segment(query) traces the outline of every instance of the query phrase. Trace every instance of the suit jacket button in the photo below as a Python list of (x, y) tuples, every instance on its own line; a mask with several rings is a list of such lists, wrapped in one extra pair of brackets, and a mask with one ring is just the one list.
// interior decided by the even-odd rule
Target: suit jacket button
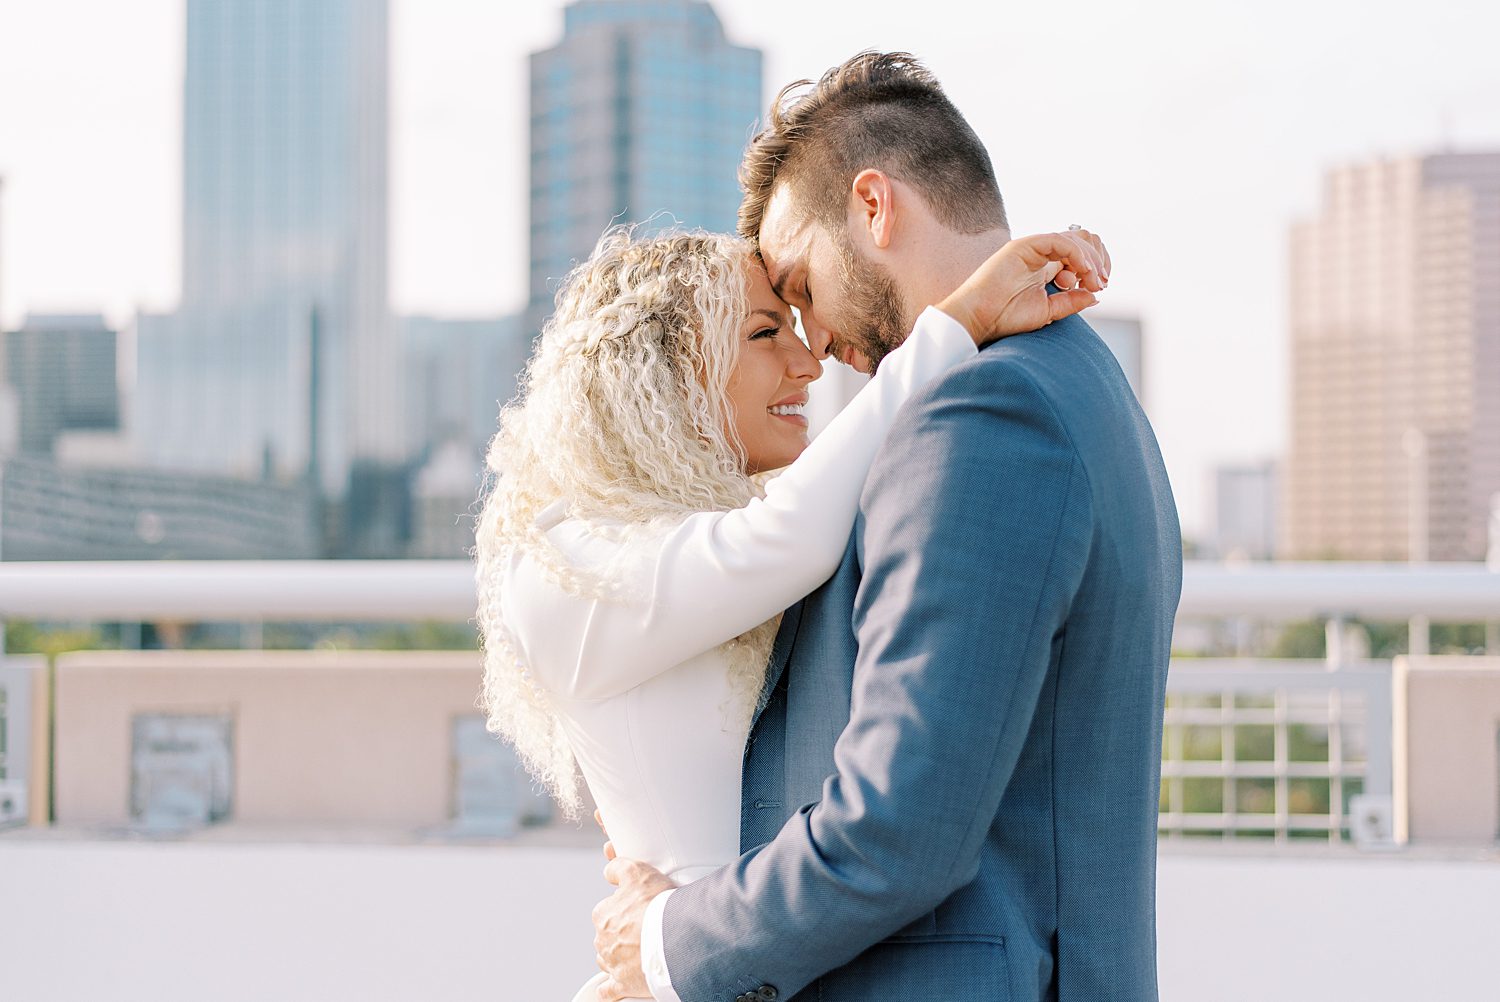
[(759, 1002), (776, 1002), (779, 996), (777, 989), (771, 986), (767, 985), (761, 987), (757, 993)]

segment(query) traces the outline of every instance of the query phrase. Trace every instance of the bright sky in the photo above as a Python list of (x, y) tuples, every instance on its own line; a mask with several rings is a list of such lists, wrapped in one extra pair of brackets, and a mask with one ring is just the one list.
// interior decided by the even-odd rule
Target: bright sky
[[(1286, 235), (1289, 222), (1314, 208), (1323, 170), (1344, 163), (1434, 149), (1500, 149), (1500, 5), (1457, 0), (1398, 3), (1345, 0), (1166, 0), (978, 5), (957, 0), (812, 5), (802, 0), (716, 0), (731, 39), (765, 49), (766, 87), (818, 72), (863, 48), (906, 49), (926, 59), (989, 147), (1016, 233), (1083, 224), (1105, 235), (1116, 263), (1106, 308), (1141, 315), (1146, 326), (1147, 398), (1189, 531), (1208, 528), (1209, 478), (1217, 463), (1278, 454), (1284, 444), (1287, 381)], [(170, 308), (178, 295), (180, 263), (180, 138), (183, 0), (0, 0), (0, 322), (14, 326), (27, 310), (99, 310), (123, 325), (136, 307)], [(524, 300), (526, 215), (525, 54), (560, 37), (562, 3), (489, 0), (393, 0), (392, 295), (395, 309), (459, 315), (511, 311)]]

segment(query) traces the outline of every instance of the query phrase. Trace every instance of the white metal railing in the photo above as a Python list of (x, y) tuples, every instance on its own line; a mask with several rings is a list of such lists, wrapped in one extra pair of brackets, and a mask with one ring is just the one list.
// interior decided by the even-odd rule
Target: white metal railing
[(1478, 621), (1500, 617), (1500, 568), (1491, 569), (1480, 563), (1397, 564), (1280, 562), (1232, 564), (1198, 561), (1186, 563), (1179, 617), (1245, 617), (1267, 619), (1316, 619), (1357, 618), (1401, 620), (1426, 615), (1435, 620)]
[(1161, 832), (1174, 836), (1197, 834), (1265, 834), (1279, 841), (1314, 835), (1334, 842), (1351, 835), (1362, 843), (1390, 842), (1393, 763), (1391, 671), (1387, 661), (1344, 665), (1332, 670), (1298, 661), (1246, 660), (1219, 661), (1179, 659), (1171, 665), (1163, 740)]
[[(1223, 564), (1192, 561), (1186, 565), (1179, 619), (1323, 619), (1328, 625), (1327, 661), (1175, 660), (1169, 673), (1163, 763), (1162, 832), (1170, 835), (1265, 833), (1279, 840), (1308, 836), (1378, 843), (1389, 840), (1392, 787), (1390, 663), (1349, 661), (1342, 643), (1344, 619), (1500, 620), (1500, 571), (1477, 564)], [(6, 619), (288, 621), (470, 621), (474, 614), (473, 565), (463, 560), (421, 561), (0, 562), (0, 630)], [(1320, 756), (1309, 753), (1308, 743), (1327, 750)]]
[[(192, 620), (367, 621), (467, 620), (474, 612), (473, 565), (463, 560), (199, 561), (0, 562), (0, 620), (19, 618), (118, 620), (168, 618)], [(1500, 572), (1478, 564), (1429, 564), (1253, 563), (1238, 565), (1193, 561), (1185, 566), (1180, 618), (1334, 619), (1344, 617), (1403, 619), (1423, 615), (1439, 620), (1484, 620), (1500, 616)]]
[(147, 619), (230, 621), (464, 621), (476, 613), (473, 565), (461, 560), (246, 561), (116, 561), (0, 562), (0, 620), (20, 618), (109, 621)]

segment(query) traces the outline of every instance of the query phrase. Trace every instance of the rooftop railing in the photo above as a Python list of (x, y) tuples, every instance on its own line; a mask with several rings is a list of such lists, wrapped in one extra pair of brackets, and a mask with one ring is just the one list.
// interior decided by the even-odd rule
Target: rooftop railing
[[(1394, 839), (1392, 662), (1358, 658), (1345, 642), (1348, 620), (1486, 621), (1500, 618), (1500, 573), (1480, 565), (1442, 564), (1408, 565), (1287, 563), (1231, 565), (1191, 562), (1186, 567), (1178, 620), (1324, 620), (1328, 652), (1324, 659), (1176, 658), (1169, 673), (1162, 762), (1161, 830), (1168, 838), (1257, 836), (1282, 841), (1311, 838), (1380, 847)], [(472, 621), (475, 599), (472, 565), (464, 561), (0, 562), (0, 627), (7, 620), (241, 622), (245, 647), (258, 646), (258, 623)]]
[[(96, 620), (171, 618), (182, 620), (387, 621), (466, 620), (474, 613), (473, 565), (462, 560), (303, 561), (0, 561), (0, 621), (18, 618)], [(1500, 573), (1481, 564), (1247, 563), (1238, 565), (1190, 560), (1185, 566), (1179, 618), (1348, 619), (1405, 619), (1420, 615), (1449, 620), (1480, 620), (1500, 616)]]

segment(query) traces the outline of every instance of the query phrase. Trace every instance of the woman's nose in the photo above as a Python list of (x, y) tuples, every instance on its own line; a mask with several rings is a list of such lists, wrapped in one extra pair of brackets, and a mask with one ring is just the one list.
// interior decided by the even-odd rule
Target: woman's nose
[(813, 381), (821, 377), (823, 370), (822, 366), (811, 350), (798, 339), (793, 338), (787, 365), (787, 373), (790, 378)]

